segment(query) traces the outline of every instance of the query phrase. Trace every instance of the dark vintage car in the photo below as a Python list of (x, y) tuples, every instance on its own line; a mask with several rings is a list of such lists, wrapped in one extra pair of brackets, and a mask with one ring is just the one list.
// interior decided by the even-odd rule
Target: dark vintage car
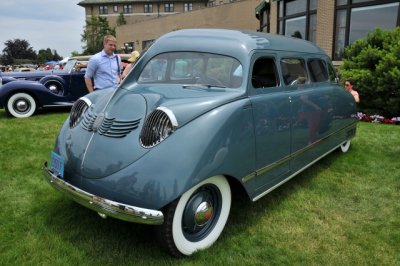
[(312, 43), (303, 40), (261, 33), (211, 29), (177, 30), (158, 39), (140, 59), (123, 83), (115, 90), (102, 90), (84, 96), (75, 103), (57, 138), (50, 162), (44, 166), (45, 178), (53, 187), (88, 208), (96, 211), (104, 218), (108, 216), (127, 221), (157, 225), (155, 229), (164, 246), (175, 256), (189, 255), (212, 245), (220, 235), (227, 221), (231, 206), (231, 197), (240, 186), (252, 202), (257, 200), (336, 149), (346, 152), (356, 132), (356, 105), (352, 96), (338, 85), (334, 70), (328, 56)]
[(20, 118), (24, 118), (32, 116), (38, 108), (42, 107), (61, 106), (72, 106), (75, 101), (82, 96), (88, 93), (84, 80), (85, 67), (85, 62), (75, 59), (71, 59), (66, 64), (62, 70), (22, 72), (8, 72), (0, 73), (0, 108), (5, 108), (8, 114), (14, 117)]

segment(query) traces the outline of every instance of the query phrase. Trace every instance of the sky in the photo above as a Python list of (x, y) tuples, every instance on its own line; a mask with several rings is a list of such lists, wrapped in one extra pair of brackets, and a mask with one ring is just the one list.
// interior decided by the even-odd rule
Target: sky
[(5, 47), (4, 43), (8, 40), (25, 39), (37, 53), (41, 49), (49, 48), (56, 51), (60, 56), (65, 57), (70, 56), (72, 51), (78, 51), (80, 54), (84, 45), (81, 41), (81, 36), (85, 22), (85, 9), (77, 5), (81, 0), (0, 0), (0, 55)]

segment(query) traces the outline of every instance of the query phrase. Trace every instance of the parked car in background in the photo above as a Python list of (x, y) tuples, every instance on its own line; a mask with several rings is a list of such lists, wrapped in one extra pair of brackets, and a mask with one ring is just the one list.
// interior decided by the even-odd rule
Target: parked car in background
[(14, 117), (23, 118), (29, 117), (34, 114), (37, 109), (42, 107), (59, 106), (72, 106), (75, 101), (82, 96), (88, 93), (87, 89), (84, 82), (84, 77), (85, 69), (81, 67), (85, 65), (85, 61), (83, 61), (71, 58), (66, 64), (62, 70), (18, 72), (8, 72), (0, 73), (0, 108), (5, 108), (8, 114)]
[(58, 136), (49, 163), (44, 165), (45, 178), (53, 187), (88, 208), (97, 211), (103, 219), (108, 216), (127, 221), (157, 225), (156, 232), (163, 245), (174, 256), (187, 256), (212, 245), (224, 229), (231, 207), (231, 197), (240, 186), (250, 200), (256, 201), (334, 150), (348, 151), (352, 139), (356, 133), (356, 105), (352, 96), (339, 86), (329, 57), (312, 43), (299, 39), (261, 33), (213, 29), (177, 30), (159, 38), (137, 62), (131, 72), (116, 90), (103, 90), (90, 93), (76, 101)]

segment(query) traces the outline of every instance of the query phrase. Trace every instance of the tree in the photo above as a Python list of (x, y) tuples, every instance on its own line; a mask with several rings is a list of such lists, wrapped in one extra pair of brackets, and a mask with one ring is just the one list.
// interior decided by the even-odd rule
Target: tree
[(5, 47), (2, 52), (1, 60), (3, 64), (13, 64), (16, 59), (35, 60), (36, 58), (36, 53), (30, 45), (28, 41), (21, 39), (15, 39), (13, 40), (8, 40), (4, 43)]
[(360, 95), (360, 111), (369, 114), (379, 114), (388, 117), (400, 116), (400, 28), (398, 27), (391, 31), (385, 31), (381, 29), (377, 29), (365, 38), (358, 40), (345, 49), (344, 61), (339, 70), (340, 75), (343, 82), (347, 79), (355, 80), (356, 88)]
[(104, 36), (109, 35), (115, 35), (115, 28), (110, 28), (110, 27), (106, 18), (97, 16), (91, 16), (90, 20), (86, 20), (86, 24), (84, 27), (84, 31), (82, 35), (82, 41), (86, 43), (83, 54), (94, 54), (102, 50), (103, 46), (103, 40)]
[(127, 24), (127, 23), (124, 16), (122, 12), (119, 14), (119, 16), (117, 20), (117, 26), (123, 25)]
[(80, 54), (78, 51), (74, 50), (73, 52), (72, 50), (70, 57), (79, 56)]
[(49, 48), (45, 49), (43, 49), (39, 50), (37, 57), (37, 62), (40, 63), (44, 63), (48, 61), (58, 61), (62, 59), (63, 58), (59, 55), (58, 55), (57, 51), (54, 50), (54, 54), (53, 51)]

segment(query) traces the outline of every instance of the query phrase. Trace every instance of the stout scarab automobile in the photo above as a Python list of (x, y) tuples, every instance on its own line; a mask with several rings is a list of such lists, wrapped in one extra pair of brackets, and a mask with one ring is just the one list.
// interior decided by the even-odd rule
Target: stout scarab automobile
[(261, 33), (213, 29), (195, 29), (171, 32), (158, 39), (140, 59), (123, 83), (115, 90), (96, 91), (81, 98), (74, 104), (70, 116), (62, 127), (51, 155), (50, 164), (44, 164), (45, 178), (52, 186), (86, 207), (96, 211), (103, 217), (109, 216), (127, 221), (157, 225), (157, 231), (165, 247), (175, 256), (190, 255), (213, 244), (221, 234), (230, 213), (232, 189), (241, 186), (252, 201), (257, 200), (334, 150), (347, 151), (356, 132), (356, 105), (352, 96), (337, 84), (335, 73), (328, 56), (312, 43), (303, 40)]
[(66, 64), (62, 70), (22, 72), (10, 72), (0, 73), (0, 108), (5, 108), (8, 114), (14, 117), (20, 118), (24, 118), (32, 116), (38, 108), (42, 107), (61, 106), (72, 106), (76, 100), (88, 93), (84, 80), (84, 69), (79, 66), (83, 63), (75, 59), (71, 59)]

